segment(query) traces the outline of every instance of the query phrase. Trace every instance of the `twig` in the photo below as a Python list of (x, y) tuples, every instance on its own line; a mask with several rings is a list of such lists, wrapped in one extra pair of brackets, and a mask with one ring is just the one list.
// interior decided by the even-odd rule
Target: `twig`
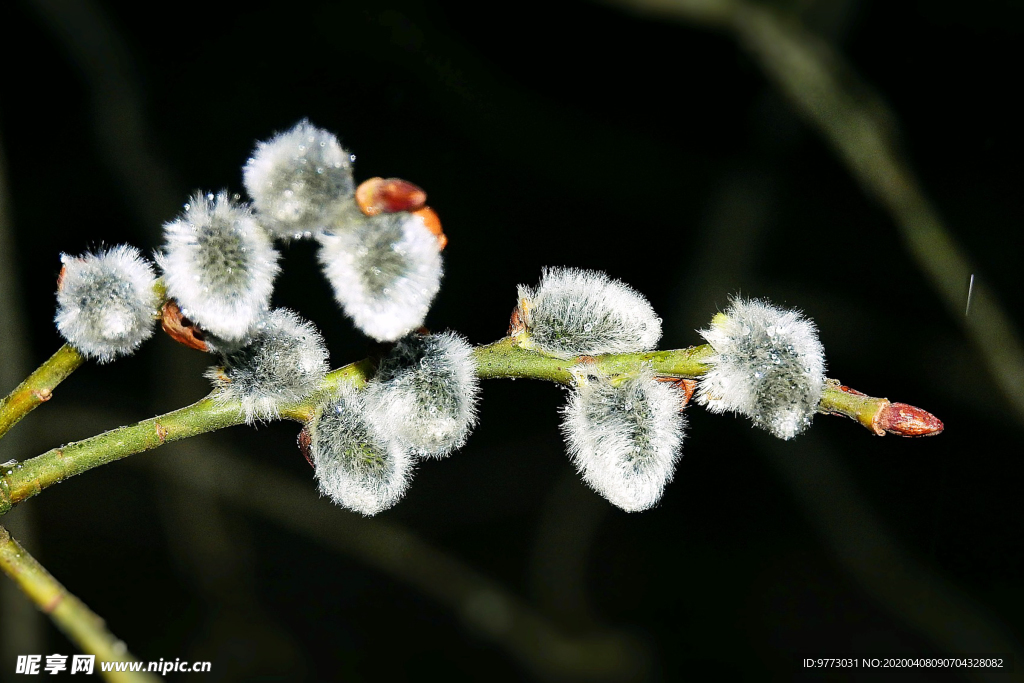
[[(189, 406), (49, 451), (15, 466), (0, 478), (0, 516), (16, 504), (34, 496), (50, 486), (95, 467), (178, 440), (244, 423), (245, 416), (238, 401), (222, 401), (211, 395)], [(509, 337), (492, 344), (475, 348), (474, 354), (478, 363), (478, 376), (485, 378), (534, 378), (568, 384), (574, 382), (572, 368), (580, 364), (591, 364), (613, 378), (637, 372), (642, 365), (650, 366), (657, 376), (668, 378), (695, 378), (707, 373), (706, 359), (713, 353), (709, 345), (677, 350), (561, 359), (521, 348)], [(849, 417), (879, 435), (886, 433), (916, 436), (942, 431), (942, 423), (925, 411), (903, 404), (892, 404), (886, 399), (867, 396), (829, 379), (818, 412)], [(361, 387), (373, 373), (373, 362), (364, 360), (329, 373), (324, 392), (345, 381)], [(283, 417), (303, 422), (310, 419), (323, 391), (299, 403), (283, 407), (280, 412)]]
[[(86, 653), (95, 655), (97, 660), (111, 662), (138, 662), (127, 650), (125, 644), (107, 629), (103, 620), (72, 594), (40, 565), (19, 543), (13, 539), (5, 528), (0, 525), (0, 567), (76, 646)], [(127, 682), (152, 682), (160, 679), (146, 673), (138, 672), (101, 672), (107, 680)]]
[(84, 357), (70, 345), (65, 344), (7, 396), (0, 400), (0, 438), (26, 415), (42, 403), (50, 399), (54, 389), (83, 363)]

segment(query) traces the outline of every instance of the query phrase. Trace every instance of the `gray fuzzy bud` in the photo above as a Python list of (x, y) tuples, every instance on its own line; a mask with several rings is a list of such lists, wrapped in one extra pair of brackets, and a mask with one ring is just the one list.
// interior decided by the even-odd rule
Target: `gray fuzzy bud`
[(61, 259), (64, 265), (63, 275), (57, 294), (57, 308), (55, 322), (61, 335), (84, 356), (105, 363), (132, 353), (153, 333), (159, 297), (154, 291), (156, 279), (151, 265), (134, 246), (121, 245), (109, 249), (76, 257), (62, 254)]
[(537, 288), (519, 286), (518, 318), (526, 327), (521, 333), (521, 345), (561, 357), (615, 353), (632, 353), (654, 349), (661, 336), (661, 321), (645, 298), (631, 287), (600, 272), (568, 268), (545, 268)]
[(368, 421), (362, 393), (347, 385), (341, 385), (329, 399), (320, 405), (307, 427), (310, 438), (309, 452), (321, 493), (330, 497), (336, 504), (368, 516), (373, 515), (392, 506), (404, 495), (412, 475), (413, 458), (398, 442), (379, 433)]
[(400, 212), (360, 218), (347, 223), (345, 229), (318, 237), (322, 247), (318, 255), (338, 302), (363, 332), (380, 341), (394, 341), (422, 325), (434, 297), (439, 289), (443, 268), (437, 239), (423, 224), (422, 219), (407, 212)]
[(765, 301), (735, 298), (723, 314), (717, 315), (709, 328), (699, 332), (713, 347), (715, 355), (707, 360), (712, 369), (698, 382), (697, 401), (713, 412), (733, 411), (748, 417), (758, 426), (783, 439), (790, 439), (805, 430), (811, 423), (824, 389), (824, 353), (814, 323), (798, 311), (779, 308)]
[(275, 309), (257, 325), (248, 345), (228, 352), (223, 356), (224, 366), (211, 368), (206, 374), (216, 387), (216, 398), (221, 401), (240, 401), (249, 425), (261, 420), (277, 419), (281, 405), (297, 402), (320, 388), (328, 369), (328, 352), (320, 334), (314, 325), (287, 309)]
[(275, 277), (279, 271), (278, 258), (268, 235), (256, 222), (248, 206), (235, 204), (224, 192), (206, 195), (197, 192), (190, 200), (180, 218), (164, 225), (166, 241), (163, 253), (157, 255), (169, 296), (177, 300), (183, 314), (206, 330), (228, 341), (243, 340), (267, 311)]
[(628, 512), (645, 510), (656, 504), (673, 475), (680, 453), (686, 420), (680, 412), (684, 399), (683, 393), (672, 385), (656, 381), (648, 368), (639, 375), (616, 386), (603, 377), (590, 377), (572, 393), (563, 411), (562, 429), (573, 461), (585, 482), (612, 503)]
[(244, 183), (263, 222), (278, 237), (304, 237), (323, 230), (331, 221), (339, 206), (352, 198), (355, 189), (351, 168), (351, 155), (339, 143), (334, 135), (303, 120), (290, 130), (259, 144), (243, 170)]
[(416, 455), (428, 457), (443, 457), (463, 446), (476, 421), (476, 404), (480, 390), (471, 345), (456, 333), (446, 332), (424, 336), (415, 333), (402, 339), (382, 361), (376, 376), (367, 386), (365, 399), (375, 423), (379, 421), (401, 443)]

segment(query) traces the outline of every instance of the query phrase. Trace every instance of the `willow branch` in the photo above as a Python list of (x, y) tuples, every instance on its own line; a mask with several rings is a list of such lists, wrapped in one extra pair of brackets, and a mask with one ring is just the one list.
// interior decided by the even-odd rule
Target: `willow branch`
[[(125, 644), (107, 629), (103, 620), (63, 586), (9, 534), (4, 527), (0, 526), (0, 567), (21, 589), (43, 613), (48, 615), (59, 629), (77, 646), (85, 653), (95, 655), (98, 660), (108, 662), (131, 662), (138, 661), (125, 649)], [(126, 682), (151, 682), (159, 679), (146, 673), (132, 672), (106, 672), (100, 671), (107, 680)]]
[[(0, 516), (16, 504), (38, 494), (48, 487), (96, 467), (182, 439), (244, 423), (245, 416), (238, 401), (223, 401), (211, 395), (189, 406), (52, 450), (12, 467), (0, 479)], [(703, 375), (710, 369), (706, 361), (714, 351), (707, 345), (676, 350), (562, 359), (521, 348), (511, 337), (474, 349), (478, 376), (482, 378), (533, 378), (567, 384), (575, 383), (573, 368), (584, 364), (599, 370), (613, 380), (636, 374), (643, 365), (649, 366), (658, 377), (669, 379), (694, 379)], [(867, 396), (829, 379), (818, 412), (851, 418), (876, 434), (892, 433), (907, 436), (920, 436), (941, 432), (943, 424), (929, 413), (905, 404), (891, 403), (886, 399)], [(365, 359), (330, 373), (323, 389), (298, 403), (283, 406), (280, 411), (282, 417), (302, 422), (308, 421), (324, 394), (342, 382), (361, 387), (374, 373), (374, 362)]]
[(66, 344), (31, 374), (7, 396), (0, 400), (0, 438), (26, 415), (44, 402), (50, 399), (55, 388), (85, 361), (83, 356), (70, 345)]

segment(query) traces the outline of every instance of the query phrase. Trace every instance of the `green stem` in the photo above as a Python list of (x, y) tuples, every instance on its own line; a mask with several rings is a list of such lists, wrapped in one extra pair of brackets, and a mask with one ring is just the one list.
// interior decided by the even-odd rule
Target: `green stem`
[[(54, 449), (14, 466), (0, 477), (0, 515), (5, 514), (16, 504), (39, 493), (50, 486), (93, 468), (182, 439), (244, 423), (244, 414), (239, 403), (219, 400), (211, 395), (187, 407)], [(572, 367), (582, 364), (595, 367), (613, 379), (636, 373), (643, 364), (651, 366), (657, 376), (694, 379), (708, 372), (707, 358), (714, 352), (706, 345), (677, 350), (562, 359), (519, 347), (511, 337), (474, 349), (480, 378), (531, 378), (570, 384), (574, 382)], [(875, 433), (883, 433), (876, 424), (879, 411), (890, 404), (887, 400), (844, 392), (838, 382), (829, 380), (819, 407), (819, 412), (845, 416), (855, 420)], [(374, 361), (365, 359), (329, 373), (324, 388), (299, 403), (283, 406), (280, 411), (282, 417), (302, 422), (308, 421), (323, 395), (344, 381), (360, 387), (373, 375)]]
[(825, 391), (819, 404), (818, 411), (821, 413), (844, 416), (856, 421), (860, 424), (874, 433), (881, 435), (885, 433), (878, 426), (879, 413), (891, 404), (887, 399), (868, 396), (858, 393), (851, 393), (842, 389), (842, 385), (836, 380), (827, 380)]
[(84, 357), (70, 345), (65, 344), (7, 396), (0, 400), (0, 438), (26, 415), (42, 403), (50, 399), (55, 388), (84, 362)]
[(573, 382), (572, 368), (581, 363), (592, 363), (594, 367), (610, 377), (635, 373), (641, 364), (649, 364), (657, 375), (697, 378), (707, 372), (708, 366), (704, 361), (714, 353), (709, 345), (676, 350), (628, 354), (612, 354), (595, 357), (581, 357), (566, 359), (545, 355), (516, 345), (514, 337), (507, 337), (489, 345), (478, 347), (473, 351), (478, 365), (477, 375), (482, 378), (528, 378), (545, 380), (566, 384)]
[[(107, 629), (103, 620), (72, 594), (60, 583), (12, 537), (4, 527), (0, 526), (0, 567), (24, 592), (41, 611), (49, 616), (57, 627), (77, 646), (85, 653), (95, 655), (97, 660), (107, 662), (131, 662), (138, 661), (125, 649), (125, 644)], [(107, 680), (126, 682), (151, 682), (159, 679), (146, 673), (118, 672), (100, 672)], [(97, 661), (94, 670), (101, 670)]]

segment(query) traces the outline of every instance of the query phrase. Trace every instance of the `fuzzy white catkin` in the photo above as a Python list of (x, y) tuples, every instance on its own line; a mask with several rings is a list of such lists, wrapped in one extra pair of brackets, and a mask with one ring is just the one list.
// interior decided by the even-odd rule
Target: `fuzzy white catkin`
[(413, 458), (397, 441), (381, 434), (368, 422), (362, 392), (343, 383), (329, 399), (320, 405), (307, 427), (310, 437), (310, 454), (321, 493), (330, 497), (336, 504), (368, 516), (373, 515), (392, 506), (404, 495), (412, 476)]
[(563, 413), (562, 429), (571, 458), (584, 481), (613, 504), (628, 512), (641, 511), (656, 505), (673, 476), (679, 458), (686, 421), (681, 412), (684, 394), (672, 385), (655, 380), (650, 370), (646, 368), (639, 376), (616, 386), (603, 377), (591, 376), (572, 393)]
[(661, 321), (643, 295), (621, 281), (612, 279), (602, 272), (568, 268), (545, 268), (537, 288), (520, 285), (518, 289), (520, 319), (527, 327), (521, 342), (524, 346), (562, 357), (648, 351), (655, 347), (661, 336)]
[(328, 369), (328, 352), (323, 339), (315, 326), (288, 309), (274, 309), (258, 324), (248, 345), (225, 354), (223, 366), (211, 368), (206, 374), (216, 388), (215, 398), (220, 401), (240, 401), (248, 424), (258, 421), (276, 419), (281, 405), (298, 401), (320, 388)]
[(163, 271), (168, 295), (177, 300), (183, 314), (206, 330), (228, 341), (243, 340), (267, 311), (275, 277), (279, 271), (279, 256), (267, 234), (255, 220), (249, 207), (234, 203), (224, 191), (215, 195), (197, 192), (186, 205), (182, 216), (164, 226), (166, 242), (162, 253), (157, 254), (157, 261)]
[(402, 339), (381, 362), (378, 372), (365, 391), (365, 400), (374, 423), (380, 422), (399, 442), (416, 455), (424, 457), (443, 457), (463, 446), (476, 420), (476, 405), (480, 389), (471, 345), (463, 338), (452, 331), (424, 336), (414, 333)]
[(320, 235), (321, 248), (319, 258), (336, 297), (346, 313), (364, 333), (380, 341), (394, 341), (421, 325), (439, 288), (443, 269), (437, 240), (417, 217), (405, 211), (362, 218), (347, 225), (346, 229)]
[(805, 430), (811, 423), (824, 389), (824, 352), (814, 323), (796, 310), (783, 309), (761, 300), (735, 298), (723, 314), (716, 316), (708, 329), (699, 331), (716, 352), (708, 361), (712, 369), (699, 381), (696, 400), (715, 413), (731, 411), (747, 416), (758, 426), (783, 439), (790, 439)]
[(86, 357), (104, 363), (132, 353), (153, 334), (159, 297), (154, 291), (156, 279), (152, 266), (134, 246), (121, 245), (108, 249), (75, 257), (63, 253), (64, 274), (57, 296), (57, 310), (54, 321), (64, 339)]
[(355, 188), (351, 167), (351, 155), (339, 143), (334, 135), (303, 120), (290, 130), (267, 141), (259, 142), (243, 171), (244, 184), (262, 220), (279, 237), (307, 237), (325, 228), (339, 208), (354, 195)]

